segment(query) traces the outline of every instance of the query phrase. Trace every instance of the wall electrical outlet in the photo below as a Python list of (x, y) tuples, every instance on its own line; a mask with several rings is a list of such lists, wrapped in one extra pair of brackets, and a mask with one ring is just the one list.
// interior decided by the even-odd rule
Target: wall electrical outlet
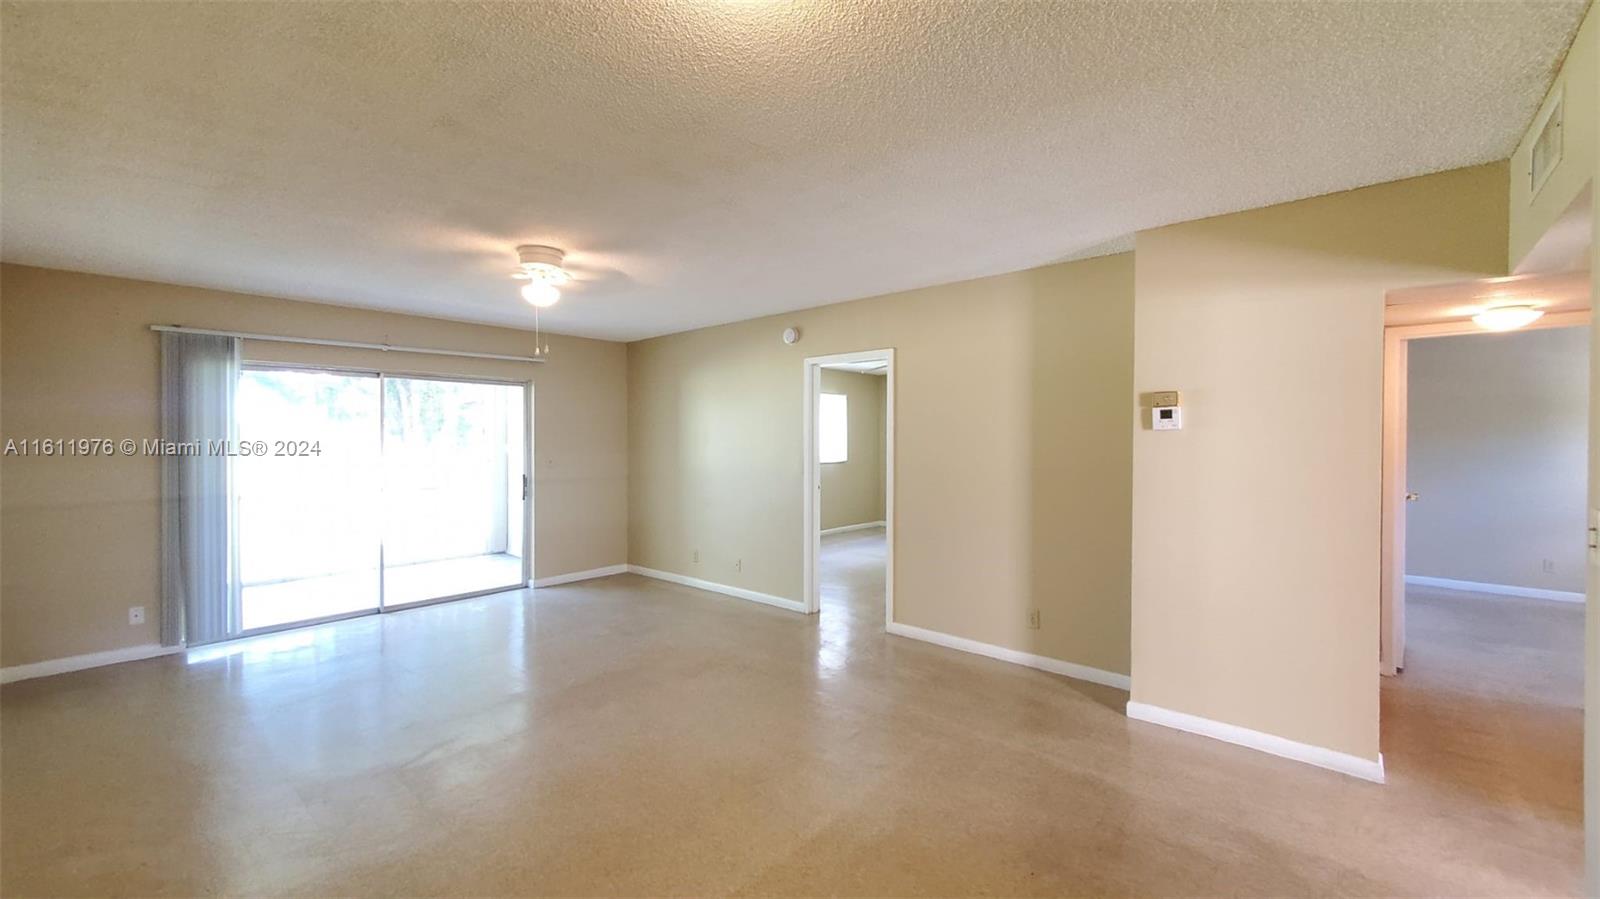
[(1039, 629), (1041, 625), (1041, 619), (1040, 612), (1037, 608), (1029, 610), (1027, 621), (1027, 627), (1030, 629)]
[(1549, 559), (1544, 559), (1542, 562), (1542, 569), (1544, 573), (1555, 573), (1555, 564), (1553, 560)]
[(128, 608), (128, 621), (129, 625), (139, 625), (145, 623), (145, 606), (134, 606)]
[(742, 559), (740, 559), (735, 561), (734, 570), (737, 572), (742, 572)]
[(698, 549), (692, 551), (692, 563), (698, 564), (700, 560)]

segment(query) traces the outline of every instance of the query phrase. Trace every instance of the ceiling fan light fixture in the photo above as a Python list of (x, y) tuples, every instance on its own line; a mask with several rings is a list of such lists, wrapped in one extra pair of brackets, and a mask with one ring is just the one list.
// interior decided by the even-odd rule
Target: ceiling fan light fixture
[(1532, 323), (1542, 317), (1543, 311), (1530, 304), (1521, 303), (1494, 306), (1484, 309), (1474, 316), (1472, 320), (1481, 328), (1492, 331), (1506, 331), (1518, 329)]
[(521, 288), (521, 294), (524, 300), (538, 308), (547, 308), (556, 304), (560, 298), (560, 290), (552, 283), (541, 280), (531, 280)]
[(568, 283), (571, 279), (570, 275), (563, 267), (565, 252), (557, 248), (541, 245), (522, 245), (517, 248), (520, 269), (512, 277), (558, 286)]

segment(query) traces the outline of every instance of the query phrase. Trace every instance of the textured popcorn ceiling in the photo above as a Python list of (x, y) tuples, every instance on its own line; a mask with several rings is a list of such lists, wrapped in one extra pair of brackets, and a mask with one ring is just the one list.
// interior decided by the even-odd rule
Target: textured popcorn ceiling
[(628, 339), (1047, 263), (1083, 254), (1144, 228), (1507, 157), (1531, 117), (1584, 10), (1584, 3), (1142, 3), (688, 0), (595, 2), (509, 4), (5, 4), (0, 29), (0, 238), (9, 261), (523, 326), (533, 321), (508, 274), (522, 241), (564, 245), (581, 280), (543, 322), (561, 332)]

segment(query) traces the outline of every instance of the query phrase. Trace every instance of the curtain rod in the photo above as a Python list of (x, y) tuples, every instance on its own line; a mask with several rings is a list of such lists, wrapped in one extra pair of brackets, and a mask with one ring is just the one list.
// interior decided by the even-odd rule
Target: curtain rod
[(543, 363), (545, 359), (536, 357), (394, 345), (377, 343), (296, 337), (279, 335), (196, 328), (173, 325), (152, 324), (149, 329), (159, 332), (170, 332), (227, 337), (255, 340), (408, 353), (437, 355), (532, 363)]

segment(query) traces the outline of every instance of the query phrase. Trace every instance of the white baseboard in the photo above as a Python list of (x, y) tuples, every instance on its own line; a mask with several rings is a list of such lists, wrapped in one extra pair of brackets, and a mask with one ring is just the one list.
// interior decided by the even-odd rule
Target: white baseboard
[(1129, 676), (969, 639), (897, 622), (888, 623), (886, 630), (891, 634), (934, 644), (948, 648), (991, 658), (1126, 691), (1131, 685)]
[(636, 574), (681, 585), (723, 594), (772, 606), (790, 611), (805, 614), (805, 608), (803, 604), (797, 601), (669, 572), (652, 569), (634, 565), (628, 565), (626, 570)]
[(821, 530), (821, 535), (827, 535), (874, 528), (886, 528), (886, 521), (881, 520), (835, 527)]
[(1464, 591), (1566, 602), (1584, 603), (1586, 595), (1581, 592), (1552, 590), (1509, 585), (1475, 582), (1435, 577), (1415, 575), (1405, 575), (1405, 583)]
[(137, 646), (80, 655), (15, 666), (0, 668), (0, 684), (8, 683), (126, 662), (152, 658), (184, 651), (184, 647), (153, 644), (145, 644)]
[(618, 564), (582, 571), (559, 574), (530, 580), (527, 585), (534, 588), (547, 587), (627, 573), (630, 567), (625, 564)]
[(1148, 704), (1129, 701), (1126, 712), (1129, 718), (1208, 737), (1273, 755), (1323, 768), (1381, 784), (1385, 782), (1382, 755), (1375, 761), (1257, 731)]

